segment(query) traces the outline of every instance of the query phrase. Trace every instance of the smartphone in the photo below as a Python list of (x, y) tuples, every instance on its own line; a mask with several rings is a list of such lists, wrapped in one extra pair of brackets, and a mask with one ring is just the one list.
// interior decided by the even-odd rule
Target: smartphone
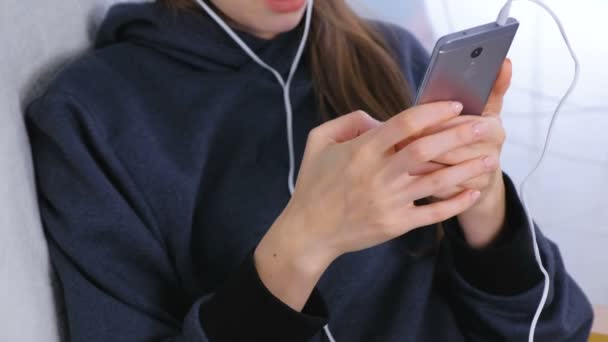
[(448, 100), (461, 102), (464, 107), (462, 113), (476, 115), (482, 114), (490, 93), (519, 26), (519, 21), (510, 17), (505, 25), (501, 26), (494, 22), (447, 35), (439, 39), (433, 51), (430, 63), (418, 92), (415, 103), (420, 104)]

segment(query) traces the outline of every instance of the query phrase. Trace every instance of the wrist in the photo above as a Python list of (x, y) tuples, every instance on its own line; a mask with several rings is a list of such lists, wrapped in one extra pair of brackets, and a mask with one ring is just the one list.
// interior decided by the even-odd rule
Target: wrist
[(331, 253), (319, 247), (320, 243), (316, 243), (309, 237), (305, 236), (307, 222), (291, 209), (286, 208), (269, 230), (257, 247), (254, 253), (254, 260), (256, 269), (263, 283), (274, 296), (295, 310), (300, 312), (323, 273), (335, 258)]
[(477, 204), (458, 216), (458, 220), (463, 232), (464, 237), (469, 245), (474, 248), (484, 248), (491, 244), (498, 236), (502, 230), (504, 225), (506, 213), (506, 194), (502, 172), (498, 169), (494, 184), (488, 188)]

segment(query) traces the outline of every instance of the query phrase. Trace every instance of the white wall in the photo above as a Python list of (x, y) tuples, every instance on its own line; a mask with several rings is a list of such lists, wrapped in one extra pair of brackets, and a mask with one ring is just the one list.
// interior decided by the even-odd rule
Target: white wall
[(0, 180), (0, 269), (0, 341), (36, 342), (40, 341), (51, 342), (59, 341), (61, 333), (57, 314), (63, 312), (61, 307), (55, 308), (50, 265), (45, 241), (39, 218), (29, 146), (22, 116), (26, 103), (44, 88), (49, 78), (62, 65), (85, 49), (94, 31), (94, 23), (99, 21), (109, 5), (118, 0), (65, 0), (52, 2), (40, 0), (0, 0), (0, 7), (0, 87)]
[[(608, 304), (608, 197), (605, 193), (608, 188), (608, 68), (605, 61), (608, 55), (608, 26), (601, 24), (608, 9), (608, 2), (597, 0), (552, 0), (546, 1), (561, 18), (580, 60), (582, 69), (579, 84), (557, 121), (548, 157), (530, 186), (528, 195), (534, 217), (547, 235), (559, 244), (568, 269), (595, 304)], [(506, 99), (503, 117), (508, 136), (502, 159), (503, 167), (519, 184), (538, 158), (552, 111), (568, 86), (573, 74), (573, 65), (557, 28), (549, 16), (533, 3), (518, 0), (510, 13), (522, 23), (510, 53), (514, 66), (514, 76), (511, 89)], [(354, 0), (363, 13), (375, 15), (411, 28), (430, 49), (436, 38), (453, 30), (463, 29), (492, 21), (503, 4), (503, 0), (408, 0)], [(430, 19), (427, 25), (421, 19), (424, 10)]]

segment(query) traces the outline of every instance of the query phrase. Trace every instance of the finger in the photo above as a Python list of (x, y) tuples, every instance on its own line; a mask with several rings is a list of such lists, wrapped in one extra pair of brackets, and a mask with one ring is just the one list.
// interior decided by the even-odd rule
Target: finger
[[(450, 119), (428, 128), (422, 132), (417, 136), (418, 138), (424, 136), (430, 135), (458, 126), (462, 124), (469, 123), (473, 124), (474, 122), (487, 120), (491, 123), (488, 124), (502, 128), (502, 123), (499, 117), (493, 116), (484, 116), (462, 114), (458, 116)], [(401, 142), (396, 146), (398, 146), (397, 150), (400, 150), (408, 144)], [(491, 130), (495, 130), (495, 127), (492, 127)], [(492, 136), (490, 133), (486, 136)], [(410, 140), (408, 143), (412, 142)]]
[(318, 149), (330, 145), (347, 141), (353, 139), (366, 132), (383, 124), (363, 111), (356, 111), (326, 122), (310, 131), (307, 144), (313, 149)]
[(374, 133), (373, 140), (373, 148), (379, 151), (384, 152), (390, 149), (394, 149), (397, 144), (402, 141), (423, 131), (427, 128), (456, 116), (462, 111), (462, 104), (455, 102), (445, 101), (416, 106), (398, 114), (387, 121)]
[(434, 134), (457, 126), (466, 123), (473, 123), (473, 121), (478, 121), (482, 118), (478, 115), (470, 115), (462, 114), (458, 116), (430, 127), (420, 133), (418, 137)]
[(418, 227), (426, 226), (438, 223), (460, 214), (468, 209), (475, 204), (480, 195), (480, 192), (476, 190), (466, 190), (451, 198), (416, 207), (411, 209), (414, 213), (410, 215), (412, 222)]
[(483, 155), (492, 155), (496, 154), (495, 147), (489, 144), (483, 143), (478, 144), (472, 144), (460, 147), (446, 153), (434, 159), (433, 162), (439, 163), (443, 165), (447, 165), (449, 166), (458, 164), (464, 161), (473, 159), (478, 158)]
[(409, 200), (413, 201), (422, 198), (428, 197), (465, 182), (487, 173), (492, 172), (496, 169), (498, 162), (494, 156), (488, 156), (483, 158), (479, 158), (467, 161), (460, 164), (444, 168), (428, 175), (420, 177), (407, 185), (404, 194), (407, 194)]
[(491, 115), (496, 116), (500, 115), (502, 109), (504, 96), (509, 88), (512, 76), (512, 64), (511, 60), (507, 58), (503, 63), (499, 73), (493, 87), (483, 112), (485, 117)]
[(468, 180), (461, 184), (459, 186), (463, 188), (470, 189), (474, 189), (482, 191), (488, 187), (490, 185), (493, 178), (493, 174), (489, 173)]
[(439, 193), (432, 196), (431, 199), (435, 201), (438, 201), (447, 199), (452, 197), (463, 191), (470, 189), (471, 190), (477, 190), (481, 191), (481, 190), (477, 188), (460, 186), (455, 186), (455, 187), (445, 190)]
[(506, 138), (506, 134), (503, 125), (494, 117), (481, 118), (487, 122), (486, 130), (482, 135), (477, 142), (471, 144), (456, 148), (432, 160), (438, 163), (452, 165), (471, 159), (479, 157), (483, 155), (500, 155), (504, 143)]
[(470, 124), (472, 125), (478, 122), (483, 122), (487, 123), (488, 127), (486, 134), (484, 134), (484, 138), (494, 138), (498, 135), (499, 136), (500, 131), (504, 131), (504, 127), (501, 120), (497, 117), (493, 116), (487, 116), (483, 117), (478, 115), (468, 115), (462, 114), (462, 115), (446, 121), (442, 123), (435, 126), (430, 127), (422, 133), (419, 137), (424, 136), (430, 135), (444, 131), (458, 126), (464, 124)]
[(487, 125), (482, 121), (472, 124), (465, 124), (428, 136), (420, 138), (414, 141), (397, 153), (393, 155), (386, 166), (386, 176), (390, 178), (398, 177), (402, 173), (410, 171), (421, 164), (428, 162), (456, 148), (470, 144), (478, 140), (485, 131)]
[(434, 159), (433, 162), (449, 166), (458, 164), (468, 160), (474, 159), (486, 155), (500, 155), (500, 149), (493, 144), (485, 143), (481, 143), (477, 144), (472, 144), (465, 146), (460, 147), (446, 153)]
[(435, 162), (427, 162), (414, 167), (413, 169), (408, 172), (410, 176), (417, 176), (429, 174), (446, 167), (447, 165)]
[(453, 187), (444, 190), (438, 193), (433, 194), (432, 198), (445, 199), (453, 196), (467, 189), (478, 190), (483, 192), (487, 187), (490, 183), (492, 176), (491, 174), (483, 174), (483, 175), (473, 178), (463, 183)]

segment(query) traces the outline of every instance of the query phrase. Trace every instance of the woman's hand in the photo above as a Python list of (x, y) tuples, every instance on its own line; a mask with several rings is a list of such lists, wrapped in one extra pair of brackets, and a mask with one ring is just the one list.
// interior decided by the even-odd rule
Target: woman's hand
[(467, 190), (425, 206), (415, 206), (413, 201), (439, 193), (486, 173), (495, 171), (496, 165), (487, 166), (480, 157), (420, 176), (413, 176), (409, 173), (424, 164), (477, 139), (471, 126), (468, 132), (469, 139), (465, 141), (454, 137), (464, 134), (462, 129), (444, 131), (420, 138), (397, 151), (397, 144), (456, 117), (462, 109), (462, 104), (443, 102), (414, 107), (397, 115), (383, 124), (362, 112), (351, 113), (321, 125), (310, 133), (293, 195), (289, 204), (258, 245), (254, 257), (259, 275), (271, 292), (285, 303), (298, 310), (302, 308), (320, 276), (333, 260), (343, 254), (375, 246), (404, 234), (416, 228), (440, 222), (459, 214), (472, 207), (480, 195), (479, 191)]
[[(446, 121), (425, 131), (423, 135), (432, 135), (442, 131), (452, 129), (463, 130), (463, 140), (467, 139), (466, 133), (472, 125), (478, 127), (480, 139), (448, 152), (421, 167), (413, 175), (424, 175), (468, 160), (480, 158), (486, 156), (490, 158), (492, 163), (498, 163), (506, 135), (500, 117), (504, 96), (509, 87), (512, 71), (511, 62), (507, 59), (503, 64), (501, 71), (494, 86), (483, 114), (479, 116), (463, 115)], [(458, 219), (467, 240), (472, 247), (484, 247), (493, 241), (499, 233), (503, 225), (505, 217), (505, 191), (501, 168), (497, 167), (496, 172), (484, 174), (433, 195), (437, 199), (448, 198), (467, 189), (473, 189), (481, 191), (481, 198), (475, 205), (459, 215)]]

